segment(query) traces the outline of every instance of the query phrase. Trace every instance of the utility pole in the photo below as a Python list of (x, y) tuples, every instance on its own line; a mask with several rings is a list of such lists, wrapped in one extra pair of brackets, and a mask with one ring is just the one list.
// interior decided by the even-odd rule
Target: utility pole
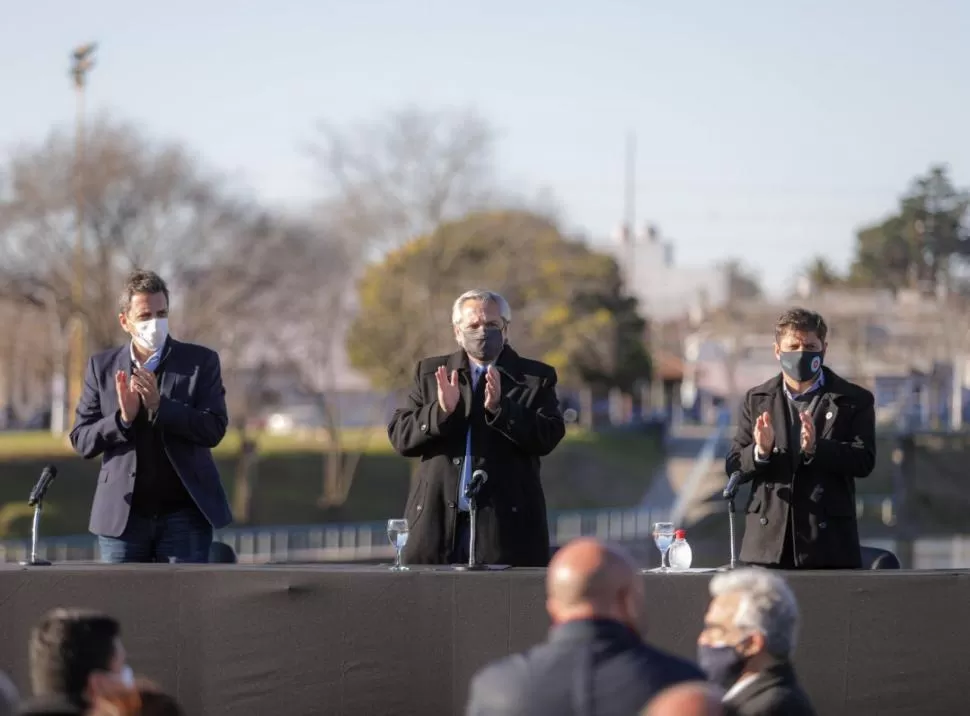
[(626, 278), (628, 291), (632, 291), (632, 287), (635, 280), (636, 248), (636, 143), (636, 133), (631, 131), (627, 133), (625, 149), (625, 187), (624, 210), (624, 221), (626, 229)]
[(84, 157), (85, 141), (84, 122), (85, 94), (87, 75), (94, 65), (93, 55), (97, 47), (96, 43), (89, 43), (75, 49), (72, 54), (71, 74), (76, 97), (76, 137), (74, 177), (75, 190), (76, 236), (72, 293), (73, 304), (72, 309), (73, 322), (70, 342), (69, 393), (69, 410), (78, 404), (81, 396), (87, 353), (87, 335), (84, 312), (86, 254), (84, 244)]

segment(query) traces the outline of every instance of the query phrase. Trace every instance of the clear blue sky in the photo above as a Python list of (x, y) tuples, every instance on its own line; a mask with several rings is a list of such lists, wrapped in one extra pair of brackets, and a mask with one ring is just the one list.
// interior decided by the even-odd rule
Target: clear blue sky
[(890, 211), (909, 179), (935, 162), (949, 162), (959, 183), (970, 183), (970, 3), (963, 0), (755, 0), (678, 2), (645, 0), (395, 1), (175, 1), (165, 2), (31, 0), (5, 3), (0, 22), (0, 148), (42, 136), (55, 124), (72, 121), (73, 99), (66, 73), (70, 49), (91, 39), (100, 42), (98, 64), (90, 79), (90, 108), (140, 122), (155, 136), (184, 140), (219, 169), (234, 173), (270, 202), (300, 203), (314, 196), (312, 168), (301, 149), (319, 118), (342, 122), (375, 117), (384, 110), (412, 102), (430, 107), (474, 106), (492, 121), (501, 133), (499, 165), (513, 188), (529, 193), (548, 186), (563, 206), (570, 225), (606, 238), (623, 215), (623, 134), (635, 129), (639, 146), (637, 216), (655, 221), (676, 244), (676, 261), (691, 265), (736, 255), (755, 266), (771, 290), (785, 288), (798, 266), (820, 251), (842, 266), (850, 259), (855, 227)]

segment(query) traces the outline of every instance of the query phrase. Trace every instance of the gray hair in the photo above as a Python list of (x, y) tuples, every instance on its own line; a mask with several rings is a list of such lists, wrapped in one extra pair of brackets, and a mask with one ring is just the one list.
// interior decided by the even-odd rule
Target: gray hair
[(481, 289), (473, 289), (465, 292), (454, 301), (452, 312), (452, 321), (454, 325), (458, 325), (461, 321), (461, 310), (465, 302), (470, 301), (480, 301), (484, 303), (493, 302), (497, 305), (500, 315), (507, 325), (511, 320), (511, 310), (509, 305), (505, 298), (497, 292)]
[(735, 626), (744, 631), (759, 632), (764, 636), (766, 649), (770, 654), (787, 659), (795, 648), (799, 623), (799, 612), (797, 602), (787, 583), (779, 576), (763, 568), (745, 568), (716, 574), (710, 582), (710, 592), (712, 597), (738, 593), (741, 597), (734, 619)]
[(126, 279), (125, 285), (119, 298), (119, 311), (126, 314), (130, 308), (133, 296), (139, 294), (154, 294), (163, 293), (168, 304), (170, 298), (169, 290), (164, 280), (155, 272), (136, 269), (130, 273)]

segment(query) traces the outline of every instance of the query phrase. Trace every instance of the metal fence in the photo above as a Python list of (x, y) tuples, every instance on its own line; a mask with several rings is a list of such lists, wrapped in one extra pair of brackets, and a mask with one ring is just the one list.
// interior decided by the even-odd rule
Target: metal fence
[[(386, 522), (365, 522), (363, 523), (268, 527), (236, 528), (217, 531), (215, 538), (233, 547), (240, 563), (261, 564), (272, 562), (340, 562), (388, 558), (394, 554), (386, 535)], [(594, 536), (601, 539), (622, 542), (650, 539), (654, 522), (669, 520), (669, 510), (633, 508), (625, 509), (556, 512), (550, 515), (550, 536), (553, 543), (561, 543), (580, 536)], [(45, 538), (38, 541), (38, 556), (54, 562), (89, 561), (98, 559), (97, 539), (90, 535)], [(11, 540), (0, 543), (0, 562), (16, 562), (26, 559), (30, 551), (30, 540)]]
[[(352, 524), (333, 524), (225, 529), (217, 532), (216, 538), (234, 549), (241, 564), (264, 564), (274, 562), (344, 562), (393, 558), (393, 550), (387, 541), (385, 522), (367, 522)], [(610, 510), (566, 511), (550, 514), (550, 538), (555, 545), (580, 536), (591, 536), (615, 542), (642, 542), (651, 540), (653, 522), (670, 520), (669, 510), (635, 508)], [(916, 540), (913, 547), (913, 569), (970, 569), (970, 535), (954, 535), (947, 537), (929, 537)], [(90, 535), (44, 538), (38, 544), (39, 556), (54, 562), (93, 561), (99, 558), (96, 538)], [(16, 562), (26, 559), (30, 550), (30, 540), (0, 541), (0, 562)], [(866, 507), (883, 515), (887, 525), (892, 514), (891, 501), (887, 498), (872, 498), (868, 501), (860, 500), (857, 506), (861, 514)], [(862, 539), (866, 545), (897, 551), (897, 543), (890, 539)]]

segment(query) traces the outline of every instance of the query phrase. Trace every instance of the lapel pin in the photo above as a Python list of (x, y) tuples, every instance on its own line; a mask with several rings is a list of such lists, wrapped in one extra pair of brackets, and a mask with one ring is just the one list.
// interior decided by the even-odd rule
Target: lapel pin
[(827, 412), (825, 417), (826, 417), (827, 420), (831, 419), (833, 417), (833, 413), (830, 411), (828, 412)]

